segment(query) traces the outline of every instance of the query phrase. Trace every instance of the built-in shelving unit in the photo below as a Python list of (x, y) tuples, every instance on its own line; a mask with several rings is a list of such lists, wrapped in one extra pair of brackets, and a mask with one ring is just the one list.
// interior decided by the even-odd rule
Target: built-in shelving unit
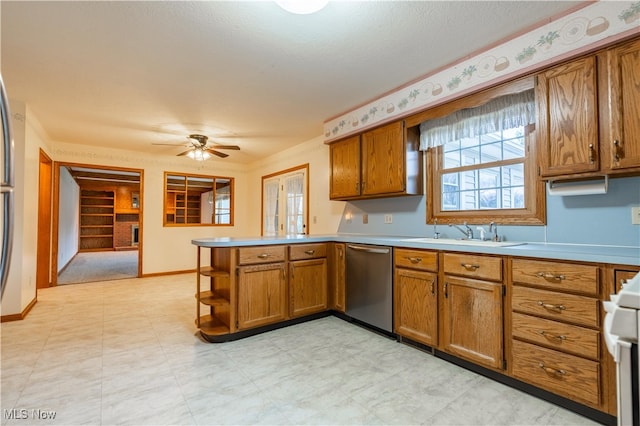
[(232, 316), (231, 301), (233, 299), (230, 280), (229, 263), (229, 249), (211, 249), (211, 263), (216, 266), (201, 266), (201, 247), (198, 247), (197, 270), (198, 270), (197, 279), (196, 297), (197, 307), (196, 325), (201, 332), (208, 336), (216, 336), (228, 334), (235, 328), (235, 320)]
[(79, 251), (89, 251), (112, 250), (114, 247), (113, 239), (114, 235), (114, 222), (115, 216), (114, 205), (115, 198), (114, 191), (104, 190), (96, 190), (82, 189), (80, 196), (80, 218)]

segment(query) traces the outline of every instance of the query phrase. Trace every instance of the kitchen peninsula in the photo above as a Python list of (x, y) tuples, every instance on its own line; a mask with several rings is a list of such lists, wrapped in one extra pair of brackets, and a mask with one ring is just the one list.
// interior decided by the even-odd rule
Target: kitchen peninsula
[(615, 412), (615, 367), (603, 341), (602, 328), (604, 314), (601, 302), (614, 293), (620, 280), (640, 270), (640, 248), (627, 247), (526, 243), (497, 246), (489, 243), (419, 238), (338, 234), (334, 235), (239, 238), (204, 238), (191, 240), (197, 248), (197, 326), (203, 338), (210, 342), (225, 342), (329, 315), (351, 320), (345, 313), (345, 246), (352, 243), (390, 246), (394, 248), (393, 313), (394, 332), (391, 337), (429, 351), (436, 355), (579, 412), (604, 423), (609, 423)]

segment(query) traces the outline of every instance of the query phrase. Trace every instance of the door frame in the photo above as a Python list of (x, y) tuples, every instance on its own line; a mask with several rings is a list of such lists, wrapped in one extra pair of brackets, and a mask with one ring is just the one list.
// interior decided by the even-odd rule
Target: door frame
[(61, 167), (77, 167), (112, 171), (135, 172), (139, 173), (140, 178), (139, 185), (139, 228), (138, 233), (139, 237), (138, 248), (138, 263), (137, 278), (142, 277), (143, 265), (142, 266), (143, 254), (143, 228), (144, 186), (144, 169), (139, 169), (89, 164), (65, 162), (54, 162), (53, 212), (53, 225), (51, 251), (51, 286), (57, 286), (58, 266), (58, 256), (59, 230), (58, 232), (59, 220), (60, 170)]
[(51, 285), (51, 264), (52, 216), (52, 178), (53, 160), (40, 148), (39, 157), (38, 212), (37, 235), (36, 276), (36, 289), (47, 288)]

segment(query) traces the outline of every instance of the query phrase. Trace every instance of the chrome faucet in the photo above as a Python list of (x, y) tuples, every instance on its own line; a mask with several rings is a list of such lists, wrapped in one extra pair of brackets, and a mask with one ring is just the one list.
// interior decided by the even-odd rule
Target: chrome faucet
[(494, 222), (490, 222), (489, 227), (489, 231), (490, 233), (493, 232), (493, 235), (492, 240), (496, 242), (499, 242), (500, 240), (497, 229), (497, 224)]
[(454, 224), (449, 224), (449, 227), (454, 227), (464, 234), (467, 238), (468, 239), (473, 239), (473, 230), (468, 226), (466, 220), (465, 222), (464, 220), (463, 225), (466, 229), (464, 229)]

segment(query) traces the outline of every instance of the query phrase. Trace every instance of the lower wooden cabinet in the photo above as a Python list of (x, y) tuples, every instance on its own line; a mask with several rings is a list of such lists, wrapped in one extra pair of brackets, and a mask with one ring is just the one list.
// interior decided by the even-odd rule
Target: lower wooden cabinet
[(242, 266), (238, 267), (238, 309), (237, 316), (239, 330), (246, 329), (278, 322), (287, 319), (288, 312), (285, 262), (269, 264)]
[(394, 322), (395, 333), (429, 346), (437, 346), (438, 338), (438, 309), (437, 274), (428, 272), (397, 268), (395, 272), (394, 295)]
[(327, 258), (316, 259), (290, 262), (289, 267), (290, 313), (292, 317), (297, 317), (323, 311), (327, 309)]
[(330, 281), (329, 285), (330, 297), (330, 307), (336, 311), (344, 313), (346, 305), (345, 303), (346, 261), (346, 245), (343, 243), (332, 243), (332, 248), (329, 252), (329, 273)]
[(600, 390), (600, 367), (599, 362), (585, 359), (558, 351), (519, 341), (514, 339), (512, 350), (513, 354), (513, 376), (519, 379), (577, 401), (591, 405), (598, 405), (601, 399)]
[(442, 327), (442, 348), (448, 352), (482, 365), (497, 369), (503, 369), (504, 362), (503, 327), (503, 283), (498, 283), (445, 275), (443, 284)]

